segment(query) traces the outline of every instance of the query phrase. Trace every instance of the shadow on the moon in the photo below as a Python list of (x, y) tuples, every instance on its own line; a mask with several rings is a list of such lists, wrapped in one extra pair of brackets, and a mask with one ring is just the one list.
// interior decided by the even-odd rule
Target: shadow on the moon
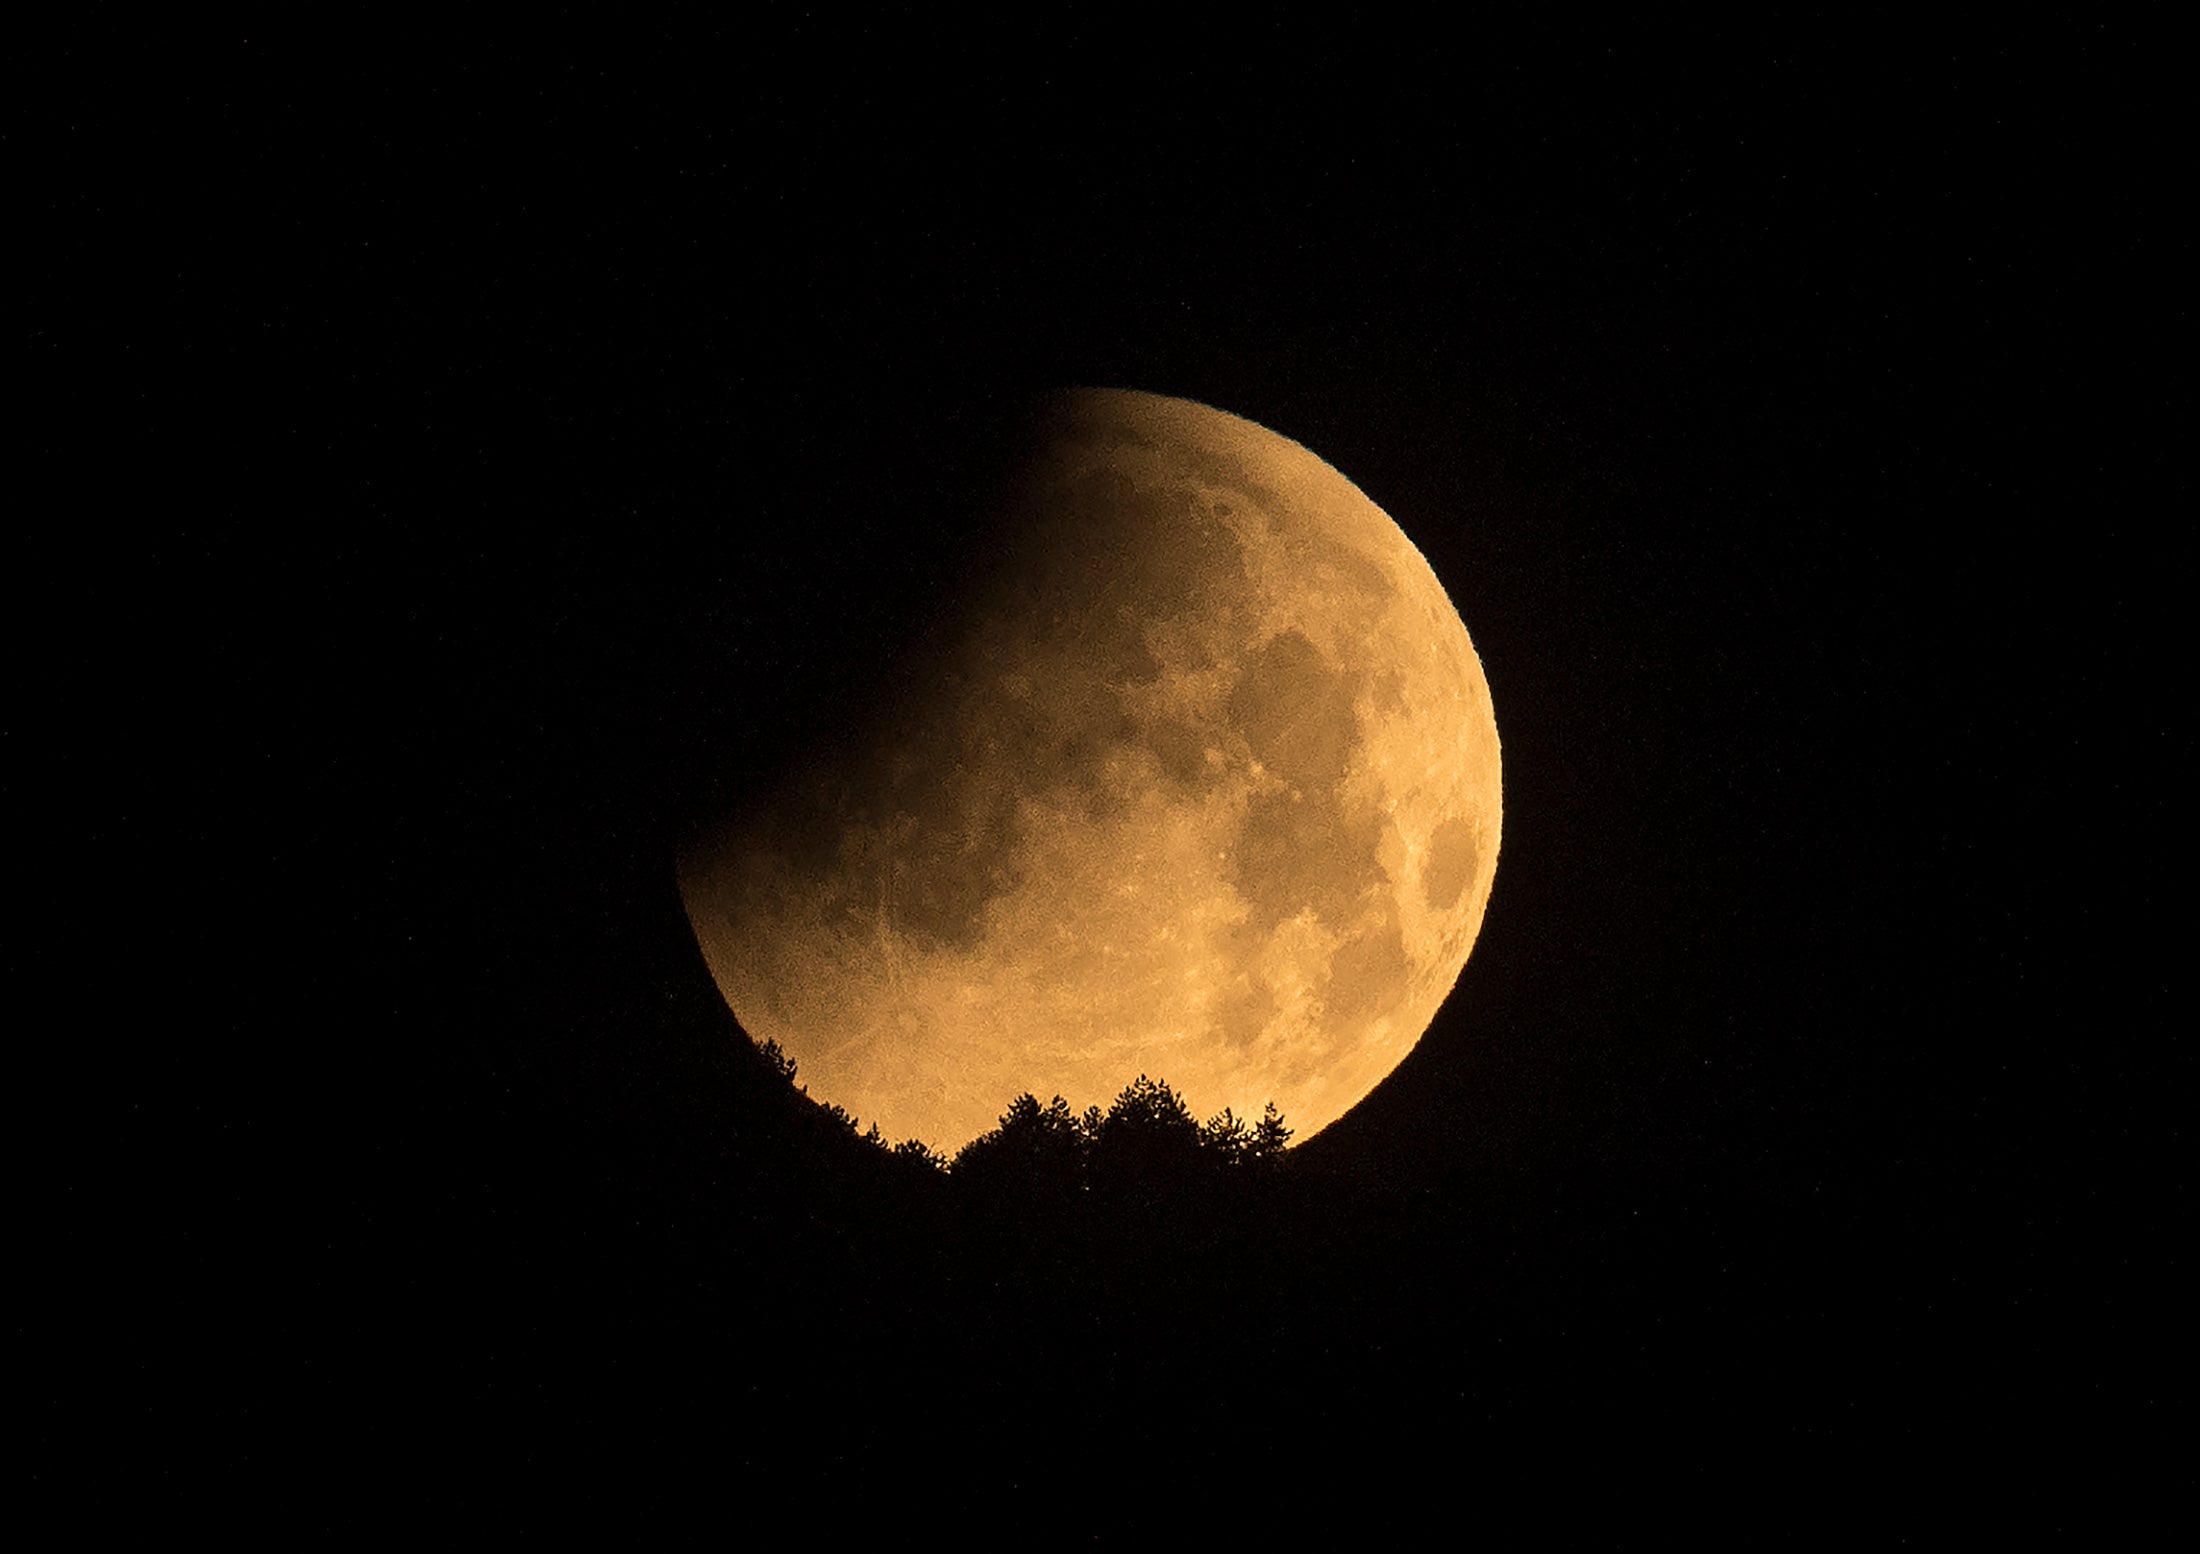
[(956, 1147), (988, 1125), (1002, 1090), (1067, 1091), (1076, 1106), (1102, 1103), (1137, 1073), (1170, 1073), (1201, 1112), (1279, 1104), (1320, 1127), (1356, 1103), (1413, 1047), (1465, 964), (1489, 894), (1501, 813), (1498, 740), (1487, 684), (1463, 623), (1425, 559), (1392, 518), (1315, 453), (1281, 435), (1208, 406), (1126, 390), (1078, 390), (1059, 395), (936, 486), (926, 499), (972, 503), (982, 516), (933, 526), (944, 538), (898, 599), (840, 636), (865, 659), (759, 739), (748, 777), (681, 857), (681, 887), (711, 970), (741, 1020), (800, 1059), (823, 1095), (888, 1128)]

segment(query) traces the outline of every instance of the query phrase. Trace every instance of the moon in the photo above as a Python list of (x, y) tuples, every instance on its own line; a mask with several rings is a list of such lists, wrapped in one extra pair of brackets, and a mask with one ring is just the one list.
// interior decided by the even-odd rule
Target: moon
[(1360, 1101), (1420, 1039), (1464, 968), (1489, 902), (1501, 831), (1500, 750), (1490, 691), (1464, 624), (1427, 562), (1388, 514), (1306, 447), (1244, 419), (1186, 400), (1114, 389), (1061, 395), (1002, 500), (990, 566), (892, 675), (891, 710), (803, 767), (774, 795), (725, 815), (679, 858), (680, 893), (709, 969), (741, 1025), (794, 1058), (809, 1092), (882, 1129), (951, 1150), (989, 1128), (1020, 1093), (1103, 1105), (1139, 1074), (1167, 1081), (1201, 1117), (1276, 1104), (1303, 1140)]

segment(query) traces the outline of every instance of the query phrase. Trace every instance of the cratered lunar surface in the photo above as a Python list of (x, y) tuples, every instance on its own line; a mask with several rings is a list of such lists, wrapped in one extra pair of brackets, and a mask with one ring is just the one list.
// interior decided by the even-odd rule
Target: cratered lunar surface
[(1122, 391), (1082, 391), (1062, 398), (1005, 502), (994, 563), (894, 679), (893, 709), (761, 801), (730, 815), (680, 859), (681, 893), (711, 972), (741, 1024), (794, 1057), (810, 1093), (884, 1129), (950, 1150), (987, 1129), (1019, 1093), (1104, 1104), (1140, 1073), (1167, 1080), (1201, 1116), (1277, 1103), (1303, 1139), (1362, 1099), (1418, 1041), (1463, 969), (1489, 899), (1502, 822), (1499, 744), (1487, 682), (1461, 620), (1428, 564), (1398, 526), (1348, 480), (1301, 445), (1243, 419), (1188, 401)]

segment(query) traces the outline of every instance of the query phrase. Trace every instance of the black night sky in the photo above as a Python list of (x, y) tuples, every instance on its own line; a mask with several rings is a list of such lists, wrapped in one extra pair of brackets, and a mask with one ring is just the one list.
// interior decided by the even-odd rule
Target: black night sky
[[(34, 500), (15, 511), (11, 776), (29, 934), (18, 937), (24, 1386), (35, 1492), (146, 1525), (764, 1529), (1132, 1543), (1313, 1528), (1786, 1542), (2115, 1526), (2190, 1476), (2170, 1451), (2190, 1379), (2167, 1332), (2186, 1266), (2190, 1048), (2172, 1046), (2172, 765), (2187, 765), (2190, 699), (2167, 672), (2170, 541), (2189, 509), (2189, 296), (2161, 37), (2075, 19), (2015, 34), (1787, 30), (1405, 36), (1060, 9), (1044, 26), (793, 20), (360, 39), (226, 22), (162, 41), (94, 21), (18, 57), (18, 327)], [(1394, 1078), (1252, 1194), (1157, 1190), (1076, 1222), (970, 1198), (831, 1131), (751, 1061), (687, 934), (671, 853), (696, 813), (865, 701), (966, 551), (992, 430), (1036, 389), (1124, 385), (1211, 402), (1311, 446), (1397, 518), (1445, 581), (1488, 670), (1505, 749), (1506, 834), (1487, 926), (1450, 1005)]]

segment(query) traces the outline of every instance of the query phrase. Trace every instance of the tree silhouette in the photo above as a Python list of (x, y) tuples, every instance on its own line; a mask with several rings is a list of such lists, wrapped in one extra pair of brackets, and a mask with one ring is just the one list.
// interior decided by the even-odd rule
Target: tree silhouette
[(1155, 1081), (1142, 1074), (1119, 1095), (1101, 1122), (1092, 1145), (1092, 1181), (1097, 1188), (1150, 1190), (1187, 1181), (1208, 1158), (1208, 1139), (1188, 1107), (1165, 1081)]
[(982, 1187), (1012, 1186), (1021, 1193), (1064, 1196), (1083, 1189), (1091, 1140), (1083, 1123), (1060, 1095), (1043, 1106), (1028, 1092), (1014, 1099), (996, 1128), (965, 1145), (954, 1158), (952, 1169), (958, 1177)]
[(943, 1171), (947, 1169), (949, 1163), (947, 1158), (920, 1139), (911, 1138), (892, 1146), (890, 1153), (896, 1157)]
[(1202, 1143), (1224, 1166), (1235, 1167), (1243, 1165), (1250, 1156), (1253, 1142), (1252, 1130), (1228, 1107), (1202, 1126)]
[(790, 1085), (794, 1084), (797, 1068), (795, 1060), (786, 1054), (776, 1040), (768, 1039), (757, 1041), (752, 1040), (752, 1044), (769, 1069)]
[(1012, 1100), (996, 1127), (968, 1142), (950, 1158), (916, 1137), (891, 1144), (875, 1122), (862, 1130), (858, 1119), (838, 1104), (817, 1102), (797, 1080), (797, 1064), (775, 1041), (751, 1041), (764, 1073), (779, 1084), (806, 1123), (894, 1158), (898, 1164), (951, 1175), (981, 1197), (1063, 1202), (1093, 1193), (1150, 1195), (1274, 1168), (1283, 1159), (1293, 1132), (1271, 1100), (1258, 1122), (1249, 1123), (1228, 1107), (1202, 1124), (1168, 1083), (1142, 1074), (1124, 1088), (1105, 1111), (1095, 1104), (1078, 1114), (1060, 1094), (1043, 1104), (1029, 1091)]
[(1292, 1134), (1271, 1102), (1258, 1123), (1249, 1124), (1228, 1108), (1202, 1125), (1167, 1082), (1141, 1075), (1127, 1086), (1104, 1113), (1097, 1105), (1078, 1115), (1060, 1095), (1043, 1104), (1029, 1092), (1014, 1099), (995, 1128), (968, 1143), (953, 1157), (951, 1172), (958, 1181), (983, 1198), (1064, 1202), (1085, 1195), (1150, 1197), (1227, 1179), (1277, 1164)]

